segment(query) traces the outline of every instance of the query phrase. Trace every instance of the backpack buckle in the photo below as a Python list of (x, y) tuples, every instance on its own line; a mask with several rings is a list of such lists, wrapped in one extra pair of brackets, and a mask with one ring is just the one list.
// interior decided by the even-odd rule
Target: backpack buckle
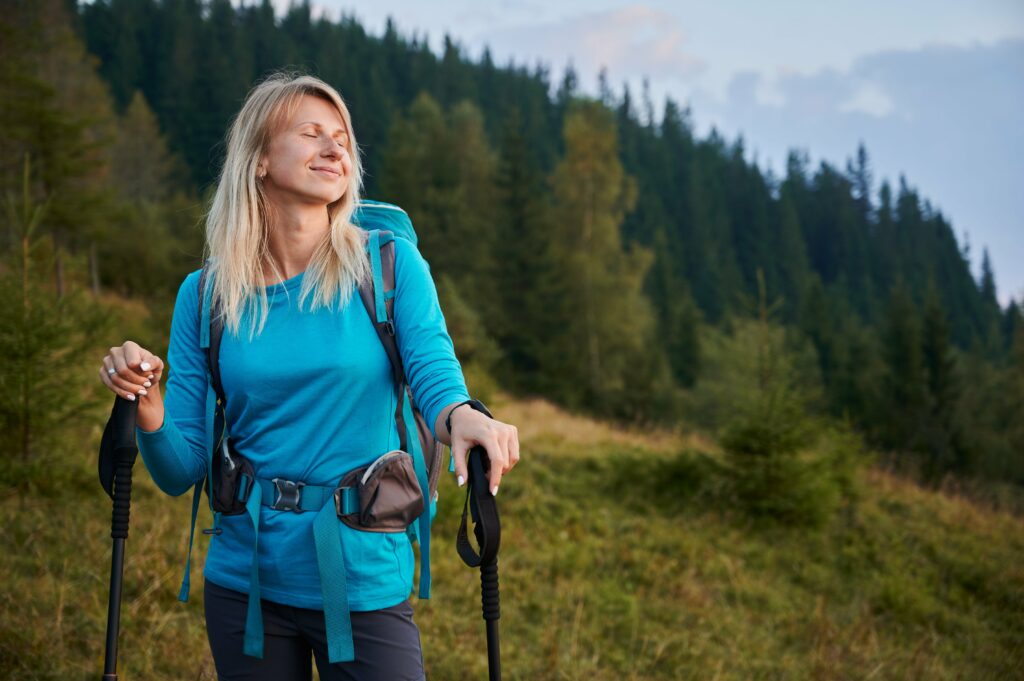
[(299, 513), (303, 512), (299, 506), (301, 497), (301, 490), (305, 485), (305, 483), (286, 480), (279, 478), (275, 478), (271, 481), (275, 484), (277, 495), (271, 508), (275, 510), (290, 510)]

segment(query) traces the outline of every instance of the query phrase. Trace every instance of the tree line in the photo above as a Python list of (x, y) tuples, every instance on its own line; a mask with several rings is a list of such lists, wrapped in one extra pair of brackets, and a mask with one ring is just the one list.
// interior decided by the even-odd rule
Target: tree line
[(814, 357), (815, 411), (854, 423), (873, 446), (909, 454), (932, 478), (951, 472), (1024, 482), (1024, 432), (1016, 425), (1024, 400), (1024, 327), (1016, 300), (1001, 309), (987, 252), (978, 281), (971, 272), (969, 245), (957, 241), (951, 223), (901, 176), (896, 185), (874, 179), (867, 150), (861, 145), (843, 168), (824, 162), (811, 169), (806, 152), (792, 150), (782, 178), (746, 160), (743, 138), (729, 142), (714, 130), (702, 140), (694, 134), (691, 110), (668, 98), (656, 108), (645, 88), (637, 98), (625, 84), (615, 93), (602, 73), (596, 97), (585, 97), (571, 67), (554, 79), (546, 65), (495, 64), (489, 52), (473, 60), (447, 35), (440, 56), (422, 38), (402, 36), (390, 21), (380, 36), (369, 35), (354, 17), (314, 20), (307, 2), (276, 16), (269, 0), (236, 8), (227, 0), (100, 0), (93, 2), (14, 2), (17, 9), (4, 19), (2, 153), (4, 190), (20, 182), (23, 152), (33, 154), (32, 192), (54, 198), (44, 225), (57, 293), (72, 272), (89, 288), (167, 302), (186, 272), (197, 267), (202, 245), (197, 223), (223, 155), (223, 134), (252, 84), (271, 69), (288, 66), (318, 75), (338, 88), (349, 105), (366, 165), (368, 197), (397, 202), (411, 214), (438, 285), (460, 356), (472, 372), (518, 393), (543, 395), (576, 409), (634, 422), (699, 421), (693, 397), (715, 378), (708, 345), (753, 313), (752, 300), (765, 293), (778, 302), (777, 323)]

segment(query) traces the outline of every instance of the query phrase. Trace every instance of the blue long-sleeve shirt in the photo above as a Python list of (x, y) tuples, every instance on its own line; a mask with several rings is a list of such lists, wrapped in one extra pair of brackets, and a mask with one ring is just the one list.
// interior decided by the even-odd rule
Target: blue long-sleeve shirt
[[(243, 315), (238, 336), (225, 329), (219, 356), (228, 430), (238, 452), (251, 461), (259, 478), (279, 477), (315, 485), (335, 485), (345, 473), (400, 445), (394, 417), (397, 397), (388, 358), (357, 291), (342, 309), (309, 311), (309, 299), (298, 309), (299, 292), (305, 272), (267, 288), (269, 316), (261, 334), (248, 341), (249, 310)], [(170, 371), (166, 386), (164, 424), (155, 432), (137, 431), (139, 451), (156, 484), (169, 495), (181, 495), (206, 474), (205, 440), (207, 375), (205, 357), (199, 345), (198, 270), (187, 275), (177, 294), (167, 357)], [(394, 309), (397, 344), (414, 398), (431, 430), (443, 406), (469, 398), (464, 379), (449, 336), (426, 261), (412, 244), (395, 238), (396, 295)], [(314, 512), (279, 511), (261, 506), (258, 550), (262, 598), (298, 607), (322, 609), (323, 603), (313, 537)], [(414, 557), (407, 533), (364, 532), (340, 523), (351, 611), (385, 608), (405, 600), (412, 589)], [(222, 534), (212, 536), (203, 575), (220, 586), (248, 593), (253, 529), (248, 515), (221, 516)]]

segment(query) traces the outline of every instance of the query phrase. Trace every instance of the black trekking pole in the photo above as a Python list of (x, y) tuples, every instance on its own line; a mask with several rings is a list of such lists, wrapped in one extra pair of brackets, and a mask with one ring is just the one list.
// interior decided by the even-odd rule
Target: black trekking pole
[[(488, 482), (489, 460), (484, 447), (476, 446), (471, 449), (467, 460), (468, 478), (467, 497), (457, 538), (457, 551), (468, 567), (481, 567), (482, 612), (486, 625), (489, 681), (501, 681), (498, 621), (500, 613), (497, 556), (500, 540), (500, 523), (495, 497), (491, 495)], [(475, 534), (480, 550), (478, 555), (469, 542), (466, 526), (467, 506), (471, 512)]]
[(132, 469), (138, 453), (135, 436), (137, 408), (137, 402), (117, 396), (102, 437), (99, 455), (98, 470), (101, 485), (113, 501), (111, 535), (113, 542), (110, 579), (105, 658), (103, 681), (117, 681), (116, 667), (125, 541), (128, 535), (132, 476)]

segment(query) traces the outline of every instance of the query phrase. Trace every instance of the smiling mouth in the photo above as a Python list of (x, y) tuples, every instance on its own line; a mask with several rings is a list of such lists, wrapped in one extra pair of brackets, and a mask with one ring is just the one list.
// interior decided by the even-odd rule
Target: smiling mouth
[(340, 177), (340, 173), (336, 171), (330, 169), (322, 168), (314, 168), (311, 170), (335, 177)]

